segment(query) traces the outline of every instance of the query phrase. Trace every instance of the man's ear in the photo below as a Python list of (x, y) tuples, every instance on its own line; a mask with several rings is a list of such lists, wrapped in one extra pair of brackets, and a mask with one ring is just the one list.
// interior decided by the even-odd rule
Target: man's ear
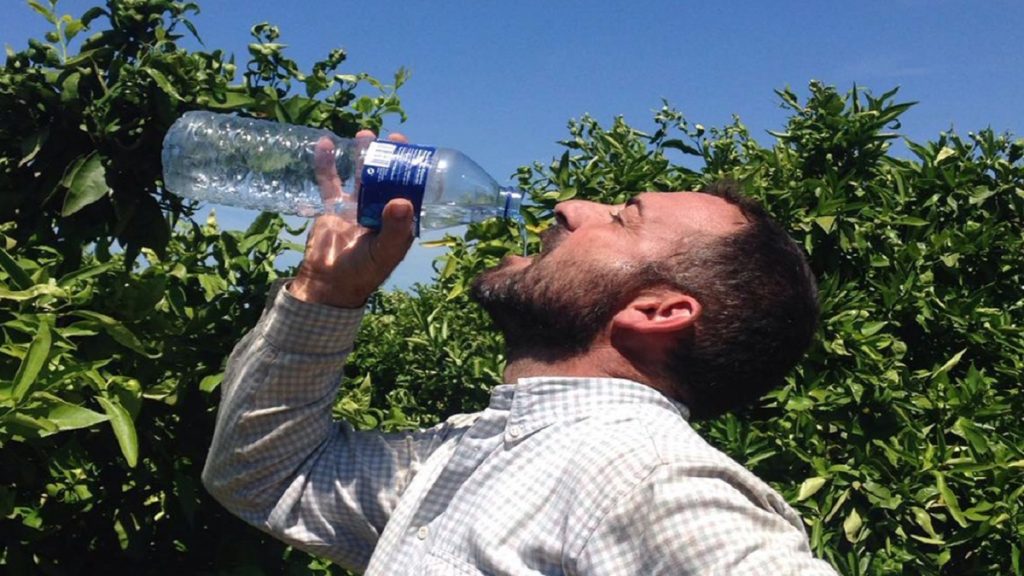
[(678, 332), (689, 329), (700, 316), (702, 309), (700, 302), (692, 296), (674, 291), (665, 290), (654, 292), (644, 293), (633, 300), (613, 317), (612, 324), (613, 329), (623, 330), (639, 334), (652, 334)]

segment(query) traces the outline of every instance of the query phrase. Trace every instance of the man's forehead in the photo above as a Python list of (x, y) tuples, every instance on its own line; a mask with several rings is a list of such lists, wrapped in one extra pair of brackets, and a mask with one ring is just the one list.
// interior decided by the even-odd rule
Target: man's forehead
[(728, 233), (747, 223), (747, 219), (738, 206), (721, 197), (703, 192), (648, 192), (637, 195), (635, 200), (639, 203), (645, 219), (656, 225), (662, 224), (666, 226), (691, 228), (714, 234)]

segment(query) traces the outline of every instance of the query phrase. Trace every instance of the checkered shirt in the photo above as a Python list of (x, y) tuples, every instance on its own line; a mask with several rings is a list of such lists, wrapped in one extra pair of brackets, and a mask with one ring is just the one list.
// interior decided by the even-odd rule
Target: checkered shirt
[(259, 323), (235, 348), (226, 372), (216, 430), (203, 477), (207, 489), (234, 515), (292, 545), (369, 575), (490, 575), (836, 574), (827, 564), (812, 557), (800, 519), (776, 492), (737, 463), (704, 442), (686, 422), (687, 409), (639, 382), (598, 378), (531, 378), (494, 388), (489, 406), (480, 413), (456, 416), (431, 429), (398, 433), (361, 432), (330, 417), (345, 357), (351, 351), (362, 313), (300, 302), (281, 289)]

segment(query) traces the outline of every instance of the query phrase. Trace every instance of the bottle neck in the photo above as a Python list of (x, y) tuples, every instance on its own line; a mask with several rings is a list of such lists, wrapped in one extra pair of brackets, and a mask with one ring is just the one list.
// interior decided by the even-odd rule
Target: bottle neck
[(515, 221), (519, 221), (522, 217), (520, 213), (523, 196), (523, 192), (519, 189), (512, 187), (502, 187), (499, 191), (499, 201), (501, 202), (502, 218)]

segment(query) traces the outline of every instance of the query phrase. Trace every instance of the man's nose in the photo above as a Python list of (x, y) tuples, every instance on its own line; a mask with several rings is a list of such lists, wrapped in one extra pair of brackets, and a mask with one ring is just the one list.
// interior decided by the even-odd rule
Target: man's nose
[(611, 215), (616, 209), (612, 206), (584, 200), (569, 200), (557, 204), (554, 209), (556, 221), (562, 226), (571, 231), (595, 222), (608, 222)]

